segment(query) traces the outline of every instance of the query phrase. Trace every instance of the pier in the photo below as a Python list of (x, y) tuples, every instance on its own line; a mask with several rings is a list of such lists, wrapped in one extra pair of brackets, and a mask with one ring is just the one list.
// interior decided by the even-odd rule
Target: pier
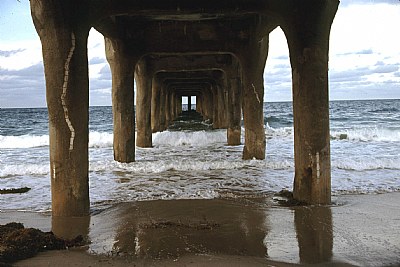
[[(198, 0), (174, 0), (168, 1), (144, 0), (30, 0), (33, 21), (42, 44), (49, 121), (52, 212), (53, 218), (88, 216), (90, 207), (89, 196), (88, 124), (89, 118), (89, 88), (87, 42), (90, 29), (94, 28), (104, 35), (106, 56), (112, 72), (112, 97), (114, 132), (114, 160), (121, 162), (135, 162), (135, 147), (152, 147), (152, 132), (163, 131), (182, 111), (182, 98), (188, 98), (190, 111), (192, 95), (196, 97), (196, 111), (213, 123), (213, 128), (227, 128), (227, 144), (238, 145), (244, 134), (243, 160), (265, 158), (266, 148), (263, 112), (264, 94), (264, 69), (268, 54), (269, 33), (280, 26), (287, 37), (292, 71), (295, 167), (293, 196), (298, 201), (310, 204), (329, 204), (331, 200), (331, 183), (328, 80), (328, 57), (330, 29), (340, 0), (240, 0), (220, 1)], [(241, 134), (241, 120), (243, 115), (244, 130)], [(134, 82), (136, 86), (136, 99), (134, 99)]]

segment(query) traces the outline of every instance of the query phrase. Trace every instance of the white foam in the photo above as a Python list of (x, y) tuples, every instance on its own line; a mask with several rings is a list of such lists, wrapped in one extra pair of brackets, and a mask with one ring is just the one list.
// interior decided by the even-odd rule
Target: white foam
[(265, 134), (267, 138), (289, 138), (287, 137), (293, 138), (294, 128), (292, 127), (286, 127), (276, 128), (270, 127), (268, 123), (267, 124), (265, 127)]
[(226, 130), (220, 130), (214, 131), (209, 132), (203, 131), (198, 131), (194, 132), (190, 131), (182, 131), (178, 132), (172, 131), (168, 131), (160, 132), (153, 134), (153, 144), (156, 145), (181, 146), (204, 146), (217, 143), (226, 143)]
[(400, 158), (395, 158), (387, 159), (383, 158), (377, 159), (369, 159), (371, 160), (366, 159), (350, 158), (344, 159), (332, 159), (332, 167), (343, 170), (365, 171), (372, 170), (386, 169), (391, 170), (400, 170)]
[[(49, 145), (49, 135), (42, 135), (38, 136), (34, 135), (22, 135), (20, 136), (0, 136), (0, 148), (14, 149), (27, 148), (43, 147)], [(113, 134), (105, 132), (89, 132), (89, 147), (94, 148), (108, 147), (112, 147), (113, 141)]]
[(49, 139), (48, 135), (42, 135), (38, 136), (30, 135), (22, 135), (20, 136), (0, 136), (0, 148), (29, 148), (47, 146), (49, 145)]
[(6, 165), (1, 167), (0, 170), (0, 178), (19, 175), (17, 176), (22, 176), (31, 175), (29, 176), (36, 175), (45, 175), (49, 174), (49, 165), (47, 164), (39, 165), (41, 164), (23, 164), (19, 165)]
[(113, 135), (112, 133), (102, 132), (90, 132), (89, 135), (89, 147), (92, 148), (97, 148), (112, 147), (113, 145)]
[[(188, 172), (222, 170), (234, 170), (246, 168), (259, 168), (265, 170), (286, 170), (293, 169), (294, 165), (293, 162), (287, 161), (272, 162), (267, 160), (251, 160), (247, 161), (243, 160), (239, 157), (232, 160), (225, 160), (222, 158), (214, 157), (206, 160), (197, 158), (193, 159), (174, 159), (173, 157), (170, 159), (140, 160), (130, 163), (120, 163), (112, 160), (107, 162), (102, 161), (94, 162), (90, 162), (89, 171), (99, 172), (113, 170), (141, 174), (159, 173), (171, 170), (186, 172)], [(148, 153), (159, 153), (161, 152), (154, 149)]]
[(400, 131), (398, 130), (382, 129), (374, 127), (372, 128), (365, 128), (353, 129), (337, 131), (331, 131), (331, 138), (335, 140), (341, 140), (356, 141), (369, 142), (373, 141), (382, 142), (400, 142)]

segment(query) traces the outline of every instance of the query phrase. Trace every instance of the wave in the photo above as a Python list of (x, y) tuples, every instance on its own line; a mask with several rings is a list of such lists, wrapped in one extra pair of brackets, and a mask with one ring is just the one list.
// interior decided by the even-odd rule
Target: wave
[(399, 109), (392, 107), (388, 108), (386, 108), (378, 109), (370, 111), (370, 113), (386, 113), (399, 112)]
[(96, 162), (90, 163), (89, 171), (98, 172), (102, 172), (110, 170), (123, 171), (134, 173), (143, 174), (160, 173), (173, 170), (174, 171), (191, 172), (196, 171), (225, 170), (229, 170), (254, 168), (267, 170), (268, 169), (280, 170), (293, 169), (294, 165), (290, 161), (271, 162), (263, 160), (254, 160), (246, 161), (239, 159), (237, 161), (227, 160), (217, 160), (213, 159), (208, 161), (194, 160), (196, 161), (184, 160), (170, 160), (148, 161), (138, 161), (131, 163), (122, 163), (111, 161), (106, 163), (102, 162)]
[[(44, 147), (49, 146), (49, 135), (32, 135), (28, 135), (12, 136), (0, 136), (0, 148), (9, 149), (34, 148), (37, 147)], [(113, 141), (113, 134), (105, 132), (89, 132), (89, 147), (93, 148), (106, 147), (112, 147)]]
[(360, 160), (347, 158), (345, 159), (332, 159), (332, 167), (342, 170), (359, 171), (383, 170), (400, 170), (400, 158), (394, 159), (386, 159), (364, 160)]
[[(294, 128), (292, 127), (286, 127), (274, 128), (272, 127), (267, 123), (265, 127), (265, 134), (267, 139), (276, 138), (285, 138), (289, 137), (293, 138)], [(243, 134), (244, 133), (244, 129), (242, 129)]]
[[(156, 146), (164, 145), (173, 146), (205, 146), (217, 143), (226, 143), (226, 130), (218, 130), (216, 131), (199, 131), (195, 132), (189, 131), (173, 132), (167, 131), (155, 133), (153, 135), (153, 144)], [(0, 148), (9, 149), (16, 149), (27, 148), (44, 147), (49, 145), (49, 135), (42, 135), (38, 136), (34, 135), (22, 135), (18, 136), (0, 136)], [(113, 146), (113, 134), (106, 132), (89, 132), (89, 148), (104, 148)]]
[(38, 136), (32, 135), (23, 135), (19, 136), (0, 136), (0, 148), (30, 148), (37, 147), (48, 146), (49, 142), (49, 138), (48, 135), (42, 135)]
[(6, 178), (14, 176), (27, 176), (25, 175), (33, 176), (37, 176), (48, 175), (49, 173), (49, 165), (47, 164), (21, 164), (17, 165), (3, 165), (0, 169), (0, 178)]
[(113, 135), (112, 133), (104, 132), (90, 132), (89, 135), (89, 147), (92, 148), (99, 148), (112, 147), (113, 145)]
[[(190, 146), (199, 147), (217, 144), (226, 144), (226, 130), (213, 130), (211, 131), (166, 131), (153, 134), (153, 146)], [(379, 142), (400, 142), (400, 129), (360, 128), (361, 129), (331, 130), (331, 140), (340, 140), (368, 142), (374, 141)], [(45, 147), (49, 145), (49, 135), (28, 135), (12, 136), (0, 136), (0, 149), (17, 149), (41, 147)], [(94, 131), (89, 133), (89, 148), (108, 148), (113, 146), (113, 134), (108, 132), (100, 132)], [(265, 128), (265, 135), (267, 139), (282, 139), (293, 138), (294, 131), (293, 127), (285, 127), (275, 128), (271, 127), (267, 124)], [(242, 142), (245, 132), (244, 127), (242, 129)]]
[[(369, 142), (373, 141), (380, 142), (400, 142), (400, 128), (393, 129), (383, 128), (375, 128), (361, 128), (357, 129), (335, 130), (331, 130), (330, 135), (331, 140), (339, 140), (356, 141)], [(294, 127), (288, 127), (272, 128), (267, 122), (265, 129), (265, 134), (267, 139), (276, 138), (293, 138), (294, 131)], [(241, 130), (244, 132), (244, 129)]]
[(384, 142), (400, 142), (400, 129), (394, 130), (374, 128), (362, 128), (360, 129), (353, 129), (345, 130), (331, 131), (331, 140), (341, 140), (356, 141), (369, 142), (373, 141)]
[(160, 132), (153, 134), (153, 145), (184, 146), (205, 146), (218, 143), (226, 143), (226, 130), (218, 130), (214, 131), (199, 131), (195, 132), (189, 131), (183, 131), (177, 132), (173, 131), (168, 131)]

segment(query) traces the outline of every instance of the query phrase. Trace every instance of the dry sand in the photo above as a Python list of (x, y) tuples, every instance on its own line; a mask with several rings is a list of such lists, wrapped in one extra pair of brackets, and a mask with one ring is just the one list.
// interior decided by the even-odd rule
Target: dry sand
[(23, 223), (27, 227), (35, 227), (47, 232), (52, 228), (57, 233), (70, 238), (79, 233), (87, 234), (90, 243), (87, 247), (62, 251), (44, 252), (33, 258), (17, 262), (14, 266), (205, 266), (293, 266), (315, 264), (314, 266), (400, 266), (400, 192), (375, 195), (356, 195), (340, 196), (334, 199), (335, 204), (329, 207), (282, 207), (273, 202), (271, 198), (255, 199), (235, 199), (154, 201), (119, 204), (102, 211), (94, 211), (90, 218), (77, 218), (69, 220), (51, 220), (50, 214), (4, 211), (0, 212), (0, 224), (14, 221)]

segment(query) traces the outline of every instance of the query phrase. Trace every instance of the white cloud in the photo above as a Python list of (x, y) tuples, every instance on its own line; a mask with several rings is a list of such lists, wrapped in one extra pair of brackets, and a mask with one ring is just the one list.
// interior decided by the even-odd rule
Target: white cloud
[[(358, 0), (354, 1), (343, 0), (339, 8), (332, 26), (330, 40), (330, 59), (329, 63), (330, 91), (331, 99), (385, 98), (400, 98), (400, 79), (399, 75), (400, 51), (398, 47), (400, 40), (398, 25), (400, 25), (400, 2), (395, 4), (393, 0), (367, 1)], [(291, 82), (287, 82), (291, 77), (291, 71), (285, 34), (279, 29), (275, 29), (270, 35), (270, 47), (264, 75), (265, 85), (265, 101), (291, 100)]]
[[(39, 63), (42, 62), (42, 55), (41, 44), (38, 38), (34, 40), (14, 41), (5, 41), (0, 43), (0, 51), (4, 52), (0, 54), (0, 68), (12, 70), (20, 70)], [(9, 54), (10, 51), (14, 51), (14, 53)]]
[(400, 40), (398, 25), (400, 25), (400, 5), (378, 4), (351, 5), (345, 8), (340, 6), (332, 26), (330, 51), (331, 49), (331, 67), (336, 68), (342, 68), (347, 66), (336, 59), (335, 55), (347, 53), (354, 54), (355, 51), (373, 51), (369, 60), (375, 63), (377, 58), (382, 58), (386, 56), (400, 56), (400, 50), (397, 45)]

